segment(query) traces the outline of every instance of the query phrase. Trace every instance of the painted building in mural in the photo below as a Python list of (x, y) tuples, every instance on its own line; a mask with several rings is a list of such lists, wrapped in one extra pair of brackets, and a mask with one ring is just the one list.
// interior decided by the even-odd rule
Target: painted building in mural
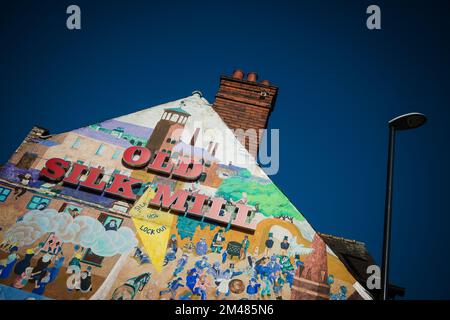
[[(237, 141), (230, 123), (239, 121), (264, 128), (277, 90), (265, 80), (259, 84), (251, 73), (245, 81), (238, 71), (232, 77), (223, 77), (216, 101), (212, 106), (198, 91), (188, 97), (60, 134), (51, 135), (44, 129), (35, 127), (0, 171), (0, 299), (225, 299), (310, 299), (337, 300), (371, 298), (336, 255), (256, 163), (243, 144)], [(164, 168), (175, 167), (187, 159), (201, 165), (201, 172), (195, 180), (178, 179), (173, 173), (164, 174)], [(126, 165), (126, 150), (136, 150), (128, 160), (137, 162), (145, 149), (150, 151), (153, 163), (161, 156), (160, 172)], [(67, 164), (62, 173), (66, 176), (58, 181), (44, 178), (52, 159), (59, 159), (58, 166)], [(131, 187), (132, 197), (120, 197), (126, 187), (110, 193), (119, 180)], [(242, 115), (229, 113), (225, 101), (236, 108), (245, 105)], [(181, 205), (174, 195), (186, 190), (186, 197)], [(235, 160), (246, 155), (245, 164)], [(263, 117), (252, 109), (262, 108)], [(52, 176), (56, 172), (48, 169), (47, 176)]]

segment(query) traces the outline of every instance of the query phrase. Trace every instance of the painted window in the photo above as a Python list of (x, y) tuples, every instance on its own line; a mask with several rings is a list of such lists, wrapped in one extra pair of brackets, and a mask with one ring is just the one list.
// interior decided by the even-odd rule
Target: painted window
[(18, 168), (27, 170), (31, 168), (32, 168), (33, 165), (35, 161), (38, 157), (38, 155), (34, 153), (29, 152), (25, 152), (25, 153), (20, 160), (17, 165)]
[(82, 212), (83, 208), (79, 206), (75, 205), (65, 202), (60, 208), (58, 211), (59, 212), (67, 213), (71, 215), (74, 219), (75, 218)]
[(42, 209), (47, 208), (50, 202), (50, 199), (38, 196), (33, 196), (29, 203), (28, 202), (27, 208), (32, 210), (37, 209)]
[[(120, 227), (123, 221), (123, 219), (118, 217), (112, 216), (105, 213), (100, 213), (98, 220), (102, 223), (105, 228), (105, 230), (108, 230), (117, 231)], [(101, 268), (104, 257), (103, 256), (99, 256), (93, 253), (91, 249), (89, 247), (85, 253), (84, 257), (82, 258), (82, 262), (85, 263), (93, 265)]]
[(112, 159), (118, 159), (121, 154), (122, 151), (120, 149), (116, 149), (118, 150), (115, 150), (112, 156)]
[(106, 147), (102, 144), (100, 144), (96, 152), (96, 155), (102, 155), (103, 151), (104, 153), (105, 148)]
[(74, 149), (78, 149), (80, 147), (81, 143), (81, 140), (78, 136), (72, 145), (71, 148)]
[(0, 187), (0, 202), (5, 202), (7, 198), (11, 192), (11, 189), (6, 188), (4, 187)]

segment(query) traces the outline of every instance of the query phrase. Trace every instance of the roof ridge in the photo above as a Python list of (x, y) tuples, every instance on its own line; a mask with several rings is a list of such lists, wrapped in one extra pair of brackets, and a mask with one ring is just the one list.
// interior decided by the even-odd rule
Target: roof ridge
[(345, 241), (347, 242), (360, 244), (364, 246), (365, 246), (365, 244), (364, 242), (352, 239), (350, 239), (342, 237), (336, 236), (329, 234), (328, 234), (317, 232), (320, 236), (322, 236), (332, 238), (338, 240)]

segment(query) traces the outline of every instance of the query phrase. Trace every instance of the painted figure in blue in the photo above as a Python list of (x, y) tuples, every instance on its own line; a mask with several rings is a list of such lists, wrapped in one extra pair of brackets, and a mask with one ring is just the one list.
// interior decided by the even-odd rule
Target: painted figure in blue
[(200, 256), (202, 256), (206, 254), (208, 250), (208, 247), (205, 238), (202, 238), (197, 242), (196, 247), (196, 254)]
[(243, 274), (243, 272), (241, 271), (235, 271), (235, 265), (234, 263), (230, 263), (229, 268), (229, 269), (232, 273), (232, 277), (233, 277)]
[(62, 267), (65, 257), (61, 255), (61, 256), (56, 259), (53, 265), (49, 270), (50, 275), (50, 279), (49, 282), (53, 282), (56, 279), (61, 267)]
[(259, 276), (262, 280), (262, 275), (265, 273), (269, 273), (267, 270), (268, 258), (266, 257), (264, 257), (256, 261), (255, 266), (255, 271), (257, 275), (257, 277)]
[(224, 264), (226, 262), (227, 258), (227, 252), (225, 249), (222, 254), (222, 264)]
[(167, 248), (172, 250), (172, 251), (176, 253), (178, 249), (178, 245), (177, 241), (176, 236), (175, 234), (172, 234), (170, 240), (169, 240)]
[(220, 230), (214, 235), (211, 245), (211, 248), (212, 252), (220, 253), (221, 252), (224, 245), (225, 241), (224, 233), (222, 229), (218, 229)]
[(282, 300), (283, 287), (286, 281), (281, 272), (282, 271), (277, 271), (273, 282), (273, 290), (277, 300)]
[(271, 282), (270, 278), (271, 272), (270, 268), (268, 266), (268, 260), (270, 260), (266, 257), (263, 257), (263, 258), (257, 261), (255, 269), (257, 273), (260, 277), (264, 285), (262, 290), (261, 291), (261, 297), (264, 298), (265, 296), (270, 297), (271, 295)]
[(334, 282), (334, 275), (330, 275), (328, 276), (326, 281), (329, 286), (331, 286)]
[(9, 254), (8, 257), (0, 262), (0, 279), (7, 279), (13, 270), (14, 266), (17, 261), (19, 257), (17, 254), (17, 247), (13, 247), (9, 250)]
[(291, 288), (292, 288), (294, 282), (294, 278), (295, 272), (293, 271), (287, 271), (282, 273), (284, 274), (287, 284), (288, 283)]
[(199, 295), (201, 298), (201, 300), (205, 300), (207, 299), (207, 295), (206, 291), (209, 284), (206, 277), (206, 274), (203, 274), (199, 276), (196, 283), (194, 287), (194, 294)]
[(182, 257), (178, 260), (177, 265), (173, 273), (174, 278), (175, 277), (180, 273), (182, 272), (184, 268), (188, 261), (188, 255), (185, 253), (183, 253)]
[(347, 298), (347, 288), (344, 286), (340, 286), (339, 292), (335, 294), (330, 294), (330, 300), (346, 300)]
[(172, 261), (176, 259), (176, 253), (178, 249), (178, 246), (176, 236), (177, 235), (173, 234), (172, 233), (171, 238), (168, 242), (167, 248), (167, 252), (164, 261), (164, 266), (168, 264), (171, 260)]
[(216, 279), (217, 288), (216, 291), (216, 296), (218, 297), (222, 294), (224, 294), (226, 298), (230, 293), (229, 284), (233, 277), (232, 270), (228, 269), (224, 271), (222, 275), (220, 275), (220, 278)]
[(32, 293), (40, 295), (43, 295), (47, 284), (50, 282), (50, 274), (47, 270), (42, 278), (42, 279), (36, 281), (35, 287), (32, 291)]
[(194, 294), (194, 288), (197, 282), (199, 275), (196, 268), (192, 268), (191, 271), (190, 269), (186, 278), (186, 285)]
[(249, 300), (256, 300), (257, 295), (260, 287), (261, 287), (261, 284), (257, 283), (257, 279), (255, 278), (251, 278), (247, 287), (246, 290), (247, 295)]
[(288, 240), (288, 236), (284, 236), (283, 241), (280, 243), (281, 255), (283, 255), (283, 256), (287, 254), (287, 250), (289, 249), (290, 245), (290, 244)]
[(215, 279), (219, 278), (222, 272), (220, 269), (220, 264), (217, 260), (216, 262), (214, 262), (212, 266), (208, 269), (207, 273), (213, 277)]
[(265, 242), (265, 256), (270, 256), (271, 252), (274, 242), (273, 237), (273, 233), (269, 233), (268, 235), (268, 239)]
[(148, 256), (140, 247), (136, 247), (135, 254), (134, 252), (133, 258), (141, 265), (143, 264), (150, 263), (150, 260)]
[(271, 283), (270, 278), (268, 273), (265, 272), (261, 275), (263, 284), (264, 285), (262, 290), (261, 291), (261, 297), (264, 299), (266, 295), (269, 299), (271, 295)]
[(177, 278), (169, 282), (167, 286), (167, 289), (160, 291), (159, 296), (169, 293), (171, 294), (170, 298), (171, 300), (175, 300), (177, 292), (177, 289), (184, 286), (181, 282), (182, 278), (180, 277)]
[(279, 258), (276, 257), (278, 256), (272, 255), (270, 259), (270, 261), (267, 265), (268, 270), (269, 268), (270, 276), (270, 280), (273, 281), (274, 281), (276, 273), (282, 270), (282, 267), (280, 263), (279, 262)]
[(195, 263), (195, 267), (200, 270), (207, 269), (209, 269), (211, 265), (208, 262), (208, 258), (207, 256), (203, 256), (201, 260), (199, 260)]
[(301, 265), (303, 268), (304, 264), (301, 260), (300, 257), (300, 256), (301, 255), (297, 254), (295, 256), (295, 268), (298, 269)]

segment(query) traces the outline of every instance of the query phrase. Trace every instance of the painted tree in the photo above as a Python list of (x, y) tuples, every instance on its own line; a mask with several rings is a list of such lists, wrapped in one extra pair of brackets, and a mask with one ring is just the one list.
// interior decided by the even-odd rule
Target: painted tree
[(243, 191), (247, 193), (248, 203), (254, 206), (258, 205), (259, 211), (266, 216), (280, 217), (285, 216), (291, 217), (302, 221), (304, 219), (300, 212), (292, 205), (288, 199), (272, 182), (268, 183), (262, 183), (256, 179), (254, 179), (248, 170), (241, 170), (238, 175), (225, 179), (220, 186), (216, 194), (217, 196), (222, 197), (227, 200), (232, 200), (236, 201), (241, 199)]

